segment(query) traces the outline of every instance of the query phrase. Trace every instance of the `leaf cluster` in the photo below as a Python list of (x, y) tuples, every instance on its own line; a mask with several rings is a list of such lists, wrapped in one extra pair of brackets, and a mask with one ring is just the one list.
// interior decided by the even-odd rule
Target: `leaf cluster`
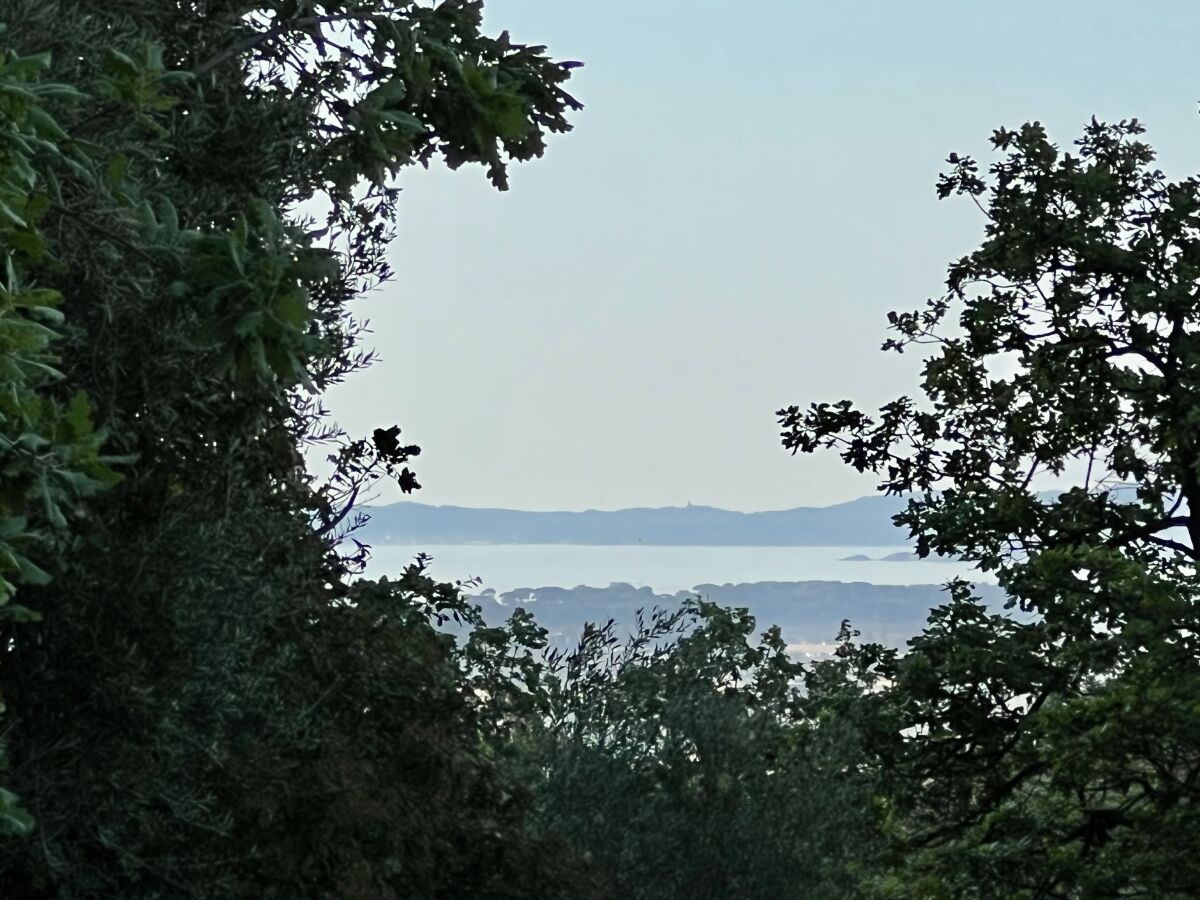
[(891, 314), (890, 350), (927, 347), (919, 401), (904, 396), (869, 415), (846, 401), (780, 409), (783, 444), (796, 453), (834, 447), (850, 466), (879, 475), (881, 490), (911, 498), (896, 522), (907, 526), (921, 554), (953, 554), (994, 572), (1010, 599), (1008, 612), (987, 610), (965, 583), (955, 583), (903, 656), (848, 644), (845, 654), (869, 679), (842, 689), (855, 716), (874, 723), (868, 762), (883, 775), (895, 861), (876, 886), (883, 897), (1191, 897), (1200, 887), (1192, 846), (1200, 837), (1196, 802), (1200, 776), (1200, 659), (1196, 564), (1200, 557), (1200, 422), (1197, 327), (1200, 316), (1200, 180), (1169, 181), (1157, 167), (1137, 120), (1107, 124), (1092, 120), (1070, 153), (1053, 144), (1037, 122), (992, 135), (998, 158), (983, 175), (974, 159), (952, 155), (937, 193), (969, 197), (987, 220), (981, 247), (949, 266), (946, 293), (915, 312)]

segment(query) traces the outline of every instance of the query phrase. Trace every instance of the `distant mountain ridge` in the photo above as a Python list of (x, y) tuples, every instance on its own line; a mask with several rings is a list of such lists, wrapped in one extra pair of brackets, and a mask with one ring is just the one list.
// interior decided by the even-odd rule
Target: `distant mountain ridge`
[(890, 518), (906, 506), (903, 497), (869, 496), (836, 505), (747, 513), (700, 506), (561, 512), (435, 506), (405, 501), (368, 510), (371, 520), (364, 529), (364, 540), (381, 544), (543, 544), (701, 546), (894, 546), (908, 543), (907, 532), (894, 526)]

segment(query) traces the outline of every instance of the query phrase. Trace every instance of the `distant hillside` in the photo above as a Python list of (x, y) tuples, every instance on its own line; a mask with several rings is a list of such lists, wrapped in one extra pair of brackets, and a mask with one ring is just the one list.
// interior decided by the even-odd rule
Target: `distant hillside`
[[(756, 617), (760, 631), (773, 624), (780, 626), (785, 638), (799, 650), (833, 641), (842, 619), (849, 619), (864, 639), (898, 647), (921, 629), (930, 608), (947, 600), (941, 585), (881, 585), (820, 581), (696, 585), (692, 590), (663, 595), (650, 589), (617, 582), (606, 587), (550, 587), (524, 588), (498, 593), (490, 589), (475, 596), (490, 624), (499, 624), (518, 607), (532, 612), (540, 625), (548, 629), (555, 645), (568, 645), (577, 640), (584, 622), (602, 623), (611, 618), (624, 629), (633, 625), (639, 609), (648, 612), (655, 607), (674, 609), (686, 598), (699, 596), (725, 606), (746, 607)], [(995, 585), (977, 584), (977, 596), (996, 610), (1003, 604), (1003, 592)]]
[(829, 507), (805, 507), (776, 511), (745, 513), (704, 506), (623, 509), (614, 511), (551, 512), (436, 506), (405, 502), (370, 509), (371, 521), (364, 529), (366, 541), (382, 544), (448, 544), (471, 543), (521, 544), (774, 546), (887, 546), (907, 543), (907, 534), (893, 525), (890, 518), (904, 507), (904, 499), (874, 495)]

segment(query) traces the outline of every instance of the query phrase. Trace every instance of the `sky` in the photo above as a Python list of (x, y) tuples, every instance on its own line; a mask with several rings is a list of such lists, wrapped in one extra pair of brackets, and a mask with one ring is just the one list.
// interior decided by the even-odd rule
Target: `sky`
[[(586, 105), (571, 133), (553, 138), (545, 158), (511, 168), (511, 191), (496, 193), (480, 169), (416, 169), (404, 174), (392, 282), (357, 302), (380, 360), (326, 398), (337, 419), (353, 436), (396, 423), (424, 451), (414, 467), (424, 487), (410, 498), (430, 504), (564, 510), (702, 504), (746, 511), (832, 504), (873, 492), (874, 481), (845, 467), (833, 453), (793, 457), (781, 448), (774, 412), (782, 406), (848, 398), (869, 407), (917, 390), (918, 358), (880, 352), (888, 309), (913, 309), (942, 290), (946, 265), (979, 244), (983, 220), (966, 199), (937, 201), (933, 187), (950, 151), (987, 160), (992, 130), (1039, 119), (1065, 147), (1088, 119), (1140, 118), (1168, 176), (1182, 179), (1200, 171), (1200, 4), (1167, 0), (979, 3), (873, 0), (843, 3), (776, 0), (487, 0), (486, 28), (525, 43), (546, 44), (555, 58), (584, 61), (567, 87)], [(403, 499), (395, 487), (382, 487), (376, 503)]]

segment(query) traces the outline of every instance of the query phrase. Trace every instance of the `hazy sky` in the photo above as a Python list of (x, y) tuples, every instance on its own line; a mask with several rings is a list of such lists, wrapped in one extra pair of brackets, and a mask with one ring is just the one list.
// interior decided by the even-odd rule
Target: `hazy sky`
[(381, 361), (328, 398), (341, 423), (356, 435), (393, 422), (425, 450), (416, 469), (425, 487), (412, 498), (426, 503), (549, 509), (706, 504), (747, 511), (832, 503), (870, 492), (873, 485), (829, 454), (793, 458), (780, 448), (773, 412), (782, 405), (848, 398), (871, 405), (915, 389), (916, 359), (880, 353), (887, 310), (914, 308), (942, 288), (946, 264), (978, 243), (982, 222), (966, 201), (936, 201), (933, 184), (951, 150), (985, 159), (992, 129), (1039, 118), (1061, 145), (1071, 143), (1088, 117), (1143, 119), (1166, 172), (1177, 179), (1200, 171), (1200, 4), (1189, 2), (817, 2), (781, 0), (488, 0), (488, 29), (509, 29), (516, 41), (547, 44), (556, 58), (584, 60), (569, 87), (588, 106), (542, 159), (512, 169), (512, 191), (496, 193), (480, 170), (408, 172), (393, 260), (398, 278), (356, 308), (370, 319)]

